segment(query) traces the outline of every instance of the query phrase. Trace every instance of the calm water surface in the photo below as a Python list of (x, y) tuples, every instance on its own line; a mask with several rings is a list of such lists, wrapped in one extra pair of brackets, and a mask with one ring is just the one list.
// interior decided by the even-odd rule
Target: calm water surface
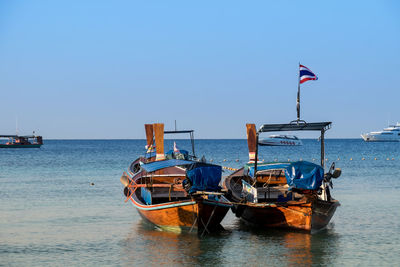
[[(202, 238), (192, 234), (176, 234), (157, 230), (144, 222), (130, 203), (125, 203), (119, 179), (122, 173), (137, 156), (143, 154), (144, 140), (50, 140), (40, 149), (0, 149), (0, 266), (86, 266), (104, 266), (190, 265), (239, 266), (245, 265), (296, 266), (320, 265), (337, 266), (344, 265), (391, 266), (400, 263), (400, 143), (366, 143), (361, 140), (341, 140), (327, 139), (326, 144), (327, 167), (334, 161), (342, 170), (342, 176), (334, 182), (333, 197), (339, 200), (341, 204), (327, 229), (313, 235), (287, 231), (251, 229), (245, 226), (230, 212), (222, 223), (227, 231)], [(238, 167), (247, 160), (247, 140), (196, 140), (196, 155), (204, 155), (214, 163), (230, 167)], [(260, 147), (260, 158), (269, 161), (305, 160), (319, 162), (319, 142), (305, 139), (303, 147)], [(179, 148), (189, 145), (188, 141), (178, 140)], [(172, 147), (172, 141), (166, 139), (166, 147)]]

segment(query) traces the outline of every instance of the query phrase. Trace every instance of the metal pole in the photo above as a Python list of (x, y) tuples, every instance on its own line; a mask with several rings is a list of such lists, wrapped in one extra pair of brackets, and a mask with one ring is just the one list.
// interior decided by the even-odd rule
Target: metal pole
[(18, 132), (18, 118), (16, 115), (16, 135), (20, 134)]
[(297, 119), (299, 122), (300, 118), (300, 62), (299, 64), (299, 72), (298, 85), (297, 100)]
[(324, 135), (325, 129), (322, 129), (321, 132), (321, 140), (320, 138), (321, 142), (321, 166), (324, 170), (324, 164), (325, 160), (324, 153), (325, 155), (324, 144)]
[(257, 166), (258, 160), (258, 144), (259, 138), (259, 134), (257, 131), (256, 136), (256, 146), (255, 157), (254, 172), (254, 179), (256, 179)]
[(194, 133), (192, 132), (191, 131), (190, 135), (192, 147), (193, 157), (196, 158), (195, 153), (194, 138)]

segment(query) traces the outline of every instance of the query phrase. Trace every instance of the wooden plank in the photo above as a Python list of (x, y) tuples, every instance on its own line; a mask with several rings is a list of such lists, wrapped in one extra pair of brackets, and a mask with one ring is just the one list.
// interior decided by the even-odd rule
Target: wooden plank
[(197, 229), (198, 204), (194, 202), (194, 204), (183, 206), (169, 208), (163, 209), (161, 208), (157, 210), (144, 210), (140, 209), (138, 210), (146, 219), (152, 223), (161, 227), (176, 227), (178, 231), (181, 227), (185, 227), (189, 228), (193, 226)]
[(256, 146), (257, 146), (256, 135), (256, 131), (255, 124), (246, 124), (247, 136), (248, 145), (249, 155), (249, 161), (251, 162), (255, 162)]
[(164, 124), (162, 123), (154, 123), (153, 126), (155, 136), (156, 150), (156, 161), (163, 160), (165, 159), (164, 150)]
[(199, 191), (198, 191), (197, 191), (191, 195), (224, 195), (224, 193), (216, 192)]
[[(287, 180), (285, 176), (272, 176), (265, 175), (267, 176), (257, 176), (257, 182), (264, 183), (272, 185), (272, 184), (277, 185), (283, 185), (287, 184)], [(259, 173), (256, 174), (259, 175)]]
[(149, 149), (153, 144), (153, 134), (154, 136), (153, 129), (153, 125), (151, 124), (145, 124), (145, 129), (146, 133), (147, 145)]
[(156, 187), (163, 188), (170, 188), (171, 186), (175, 189), (173, 190), (179, 189), (183, 189), (182, 185), (178, 184), (137, 184), (135, 185), (130, 186), (133, 187), (146, 187), (151, 188), (149, 187), (158, 188)]
[(187, 194), (185, 190), (181, 189), (181, 190), (174, 188), (171, 190), (170, 188), (160, 187), (153, 187), (152, 190), (152, 198), (170, 198), (175, 197), (173, 198), (179, 197), (177, 198), (187, 197)]

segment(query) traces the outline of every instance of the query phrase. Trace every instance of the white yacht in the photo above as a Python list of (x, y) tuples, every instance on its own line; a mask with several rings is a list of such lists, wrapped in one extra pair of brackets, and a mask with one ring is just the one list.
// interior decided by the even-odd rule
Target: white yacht
[(400, 124), (398, 121), (396, 125), (390, 125), (386, 128), (383, 129), (383, 131), (372, 132), (364, 134), (361, 134), (361, 137), (367, 142), (376, 142), (380, 141), (393, 142), (400, 141)]
[(263, 146), (298, 146), (302, 145), (302, 142), (298, 137), (290, 135), (270, 135), (269, 138), (265, 138), (260, 140), (258, 143)]

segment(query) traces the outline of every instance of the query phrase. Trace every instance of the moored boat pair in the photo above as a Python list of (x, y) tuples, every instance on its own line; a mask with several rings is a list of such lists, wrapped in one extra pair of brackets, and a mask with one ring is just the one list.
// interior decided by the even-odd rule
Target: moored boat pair
[[(130, 166), (129, 170), (122, 175), (121, 181), (124, 186), (126, 201), (130, 200), (144, 219), (163, 229), (181, 232), (182, 230), (195, 231), (201, 235), (222, 229), (221, 222), (231, 207), (236, 216), (249, 224), (264, 227), (282, 227), (309, 231), (322, 229), (328, 224), (339, 203), (331, 197), (329, 187), (332, 177), (340, 176), (340, 170), (334, 170), (334, 164), (328, 173), (324, 173), (324, 132), (330, 127), (330, 123), (298, 123), (271, 125), (263, 125), (257, 132), (254, 124), (247, 124), (247, 130), (249, 153), (249, 162), (242, 168), (236, 171), (222, 181), (222, 166), (207, 163), (203, 160), (198, 160), (194, 153), (193, 131), (164, 131), (164, 124), (146, 124), (147, 150), (145, 156), (137, 158)], [(258, 136), (260, 132), (279, 131), (296, 131), (299, 130), (321, 130), (321, 166), (308, 162), (284, 163), (261, 163), (257, 160), (258, 156)], [(164, 134), (176, 134), (178, 133), (190, 133), (192, 144), (192, 154), (176, 148), (164, 154)]]

